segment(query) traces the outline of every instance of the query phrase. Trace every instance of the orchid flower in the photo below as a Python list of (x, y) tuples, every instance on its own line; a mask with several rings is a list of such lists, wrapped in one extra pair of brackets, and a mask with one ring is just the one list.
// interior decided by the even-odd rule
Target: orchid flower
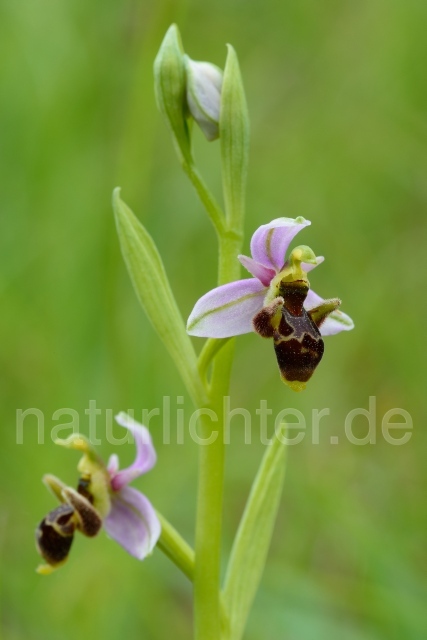
[(213, 289), (198, 300), (188, 320), (187, 331), (190, 335), (213, 338), (226, 338), (255, 331), (264, 337), (273, 337), (277, 358), (283, 381), (296, 391), (302, 390), (323, 355), (323, 341), (321, 337), (352, 329), (354, 325), (350, 317), (338, 310), (340, 299), (325, 300), (309, 289), (307, 273), (323, 262), (324, 257), (316, 257), (308, 246), (295, 247), (287, 260), (286, 255), (290, 243), (299, 232), (312, 223), (301, 216), (295, 219), (279, 218), (257, 228), (251, 239), (251, 257), (238, 255), (239, 262), (255, 277), (229, 283)]
[(128, 486), (130, 482), (149, 471), (156, 463), (156, 455), (148, 429), (124, 413), (119, 413), (115, 419), (119, 425), (129, 430), (134, 438), (137, 450), (136, 458), (131, 466), (120, 470), (118, 456), (114, 453), (106, 466), (86, 438), (79, 434), (74, 434), (65, 440), (56, 440), (57, 444), (83, 452), (83, 456), (78, 465), (80, 475), (77, 491), (67, 486), (59, 479), (51, 475), (44, 476), (44, 482), (60, 501), (61, 505), (49, 513), (40, 524), (36, 532), (37, 549), (48, 564), (38, 567), (39, 573), (49, 573), (66, 562), (76, 529), (89, 537), (97, 535), (103, 525), (108, 535), (119, 543), (129, 554), (141, 560), (151, 553), (159, 538), (161, 531), (160, 523), (155, 511), (149, 500), (135, 488)]

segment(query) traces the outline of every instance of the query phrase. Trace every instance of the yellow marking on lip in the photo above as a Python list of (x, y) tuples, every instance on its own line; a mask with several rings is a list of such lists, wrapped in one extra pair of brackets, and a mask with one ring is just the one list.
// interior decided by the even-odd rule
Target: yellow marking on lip
[(297, 392), (300, 392), (306, 389), (306, 382), (295, 381), (291, 381), (287, 380), (282, 374), (281, 378), (283, 382), (293, 390)]

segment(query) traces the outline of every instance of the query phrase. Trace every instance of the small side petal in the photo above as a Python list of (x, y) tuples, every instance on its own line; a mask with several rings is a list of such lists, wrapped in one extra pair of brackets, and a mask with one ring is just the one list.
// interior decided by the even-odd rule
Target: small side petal
[(111, 478), (113, 476), (118, 472), (119, 468), (119, 459), (117, 454), (112, 454), (109, 459), (107, 466), (107, 470)]
[[(118, 491), (133, 480), (151, 469), (154, 465), (156, 461), (156, 454), (149, 431), (146, 427), (136, 421), (124, 412), (120, 412), (115, 418), (116, 422), (121, 426), (127, 428), (132, 434), (135, 440), (137, 451), (136, 459), (132, 465), (125, 469), (115, 472), (110, 473), (111, 477), (111, 484), (113, 491)], [(117, 463), (114, 459), (113, 464)]]
[(148, 499), (137, 490), (131, 487), (125, 487), (112, 496), (112, 504), (111, 511), (105, 519), (104, 524), (107, 534), (116, 541), (130, 554), (136, 558), (141, 560), (151, 553), (159, 538), (161, 531), (161, 526), (154, 509)]
[(312, 223), (302, 217), (294, 219), (284, 217), (276, 219), (269, 223), (258, 228), (253, 235), (251, 241), (251, 253), (254, 260), (277, 272), (281, 270), (285, 262), (285, 256), (290, 243), (300, 230)]
[(311, 271), (318, 266), (324, 262), (324, 256), (317, 256), (316, 259), (316, 264), (308, 263), (302, 263), (302, 269), (307, 273)]
[(268, 287), (271, 281), (276, 274), (274, 270), (264, 266), (263, 264), (257, 262), (251, 258), (244, 255), (239, 255), (238, 258), (240, 262), (248, 272), (260, 281), (264, 286)]
[(87, 537), (93, 537), (97, 535), (102, 526), (102, 517), (99, 512), (87, 498), (70, 487), (65, 487), (62, 493), (65, 500), (74, 510), (78, 518), (77, 528)]
[(256, 278), (237, 281), (218, 287), (209, 292), (199, 299), (190, 315), (187, 324), (187, 332), (191, 335), (202, 337), (223, 338), (235, 336), (253, 331), (252, 319), (263, 306), (263, 302), (267, 288)]
[[(348, 315), (339, 310), (336, 310), (325, 320), (321, 326), (320, 331), (322, 336), (334, 335), (342, 331), (348, 331), (354, 329), (354, 322)], [(304, 306), (308, 310), (312, 309), (322, 303), (325, 300), (311, 290), (309, 290)]]

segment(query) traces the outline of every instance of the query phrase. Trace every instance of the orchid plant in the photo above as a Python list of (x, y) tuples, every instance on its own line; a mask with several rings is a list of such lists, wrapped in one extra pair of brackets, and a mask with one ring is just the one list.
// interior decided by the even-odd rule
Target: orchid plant
[[(229, 45), (224, 71), (209, 63), (193, 61), (185, 54), (177, 26), (169, 27), (154, 64), (156, 100), (167, 124), (183, 171), (190, 180), (215, 229), (219, 250), (218, 286), (197, 301), (185, 327), (155, 242), (120, 197), (120, 189), (114, 190), (113, 205), (123, 256), (140, 303), (175, 363), (195, 407), (200, 409), (200, 429), (205, 445), (200, 445), (200, 455), (195, 546), (194, 551), (173, 527), (130, 482), (149, 471), (157, 460), (148, 430), (123, 412), (116, 417), (118, 424), (132, 432), (137, 448), (136, 460), (129, 468), (121, 470), (115, 453), (105, 465), (84, 435), (75, 435), (57, 443), (82, 453), (76, 490), (49, 474), (43, 479), (61, 503), (41, 521), (37, 531), (37, 546), (46, 563), (38, 569), (45, 574), (62, 565), (68, 556), (76, 530), (91, 538), (104, 526), (106, 533), (138, 560), (149, 556), (157, 545), (194, 584), (194, 631), (196, 640), (238, 640), (243, 637), (246, 621), (262, 574), (281, 495), (285, 466), (284, 424), (274, 435), (258, 468), (231, 552), (223, 585), (220, 578), (224, 462), (225, 452), (222, 400), (228, 393), (233, 355), (233, 337), (252, 331), (265, 338), (272, 338), (282, 380), (294, 391), (303, 391), (324, 353), (323, 337), (354, 328), (352, 320), (339, 309), (340, 299), (323, 299), (311, 290), (307, 274), (324, 261), (303, 244), (288, 252), (291, 241), (311, 223), (302, 217), (265, 220), (252, 236), (250, 257), (242, 255), (249, 134), (249, 120), (238, 60), (234, 49)], [(193, 122), (197, 124), (209, 142), (219, 138), (223, 182), (224, 210), (219, 204), (201, 176), (192, 153)], [(207, 338), (198, 356), (189, 335)], [(215, 410), (217, 438), (212, 438), (212, 425), (205, 412)], [(253, 277), (239, 280), (240, 262)]]

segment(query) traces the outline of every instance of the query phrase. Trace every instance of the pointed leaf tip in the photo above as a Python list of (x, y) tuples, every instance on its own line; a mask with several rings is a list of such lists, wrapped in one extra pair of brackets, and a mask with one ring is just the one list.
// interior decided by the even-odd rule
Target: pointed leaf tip
[(242, 227), (245, 204), (245, 195), (249, 148), (249, 118), (245, 94), (238, 60), (235, 50), (231, 45), (227, 45), (227, 57), (224, 72), (221, 96), (220, 121), (219, 129), (220, 133), (223, 185), (226, 213), (232, 227), (237, 229)]
[(195, 403), (206, 402), (205, 393), (198, 375), (197, 366), (197, 359), (190, 339), (186, 332), (182, 317), (170, 287), (168, 279), (161, 257), (153, 240), (150, 235), (123, 200), (119, 197), (117, 188), (114, 192), (114, 201), (113, 205), (115, 213), (117, 230), (124, 260), (126, 265), (136, 294), (150, 321), (167, 348), (175, 363)]
[(234, 640), (240, 640), (243, 634), (247, 618), (261, 578), (272, 535), (281, 495), (285, 469), (285, 441), (282, 436), (284, 426), (282, 425), (266, 450), (252, 487), (234, 543), (227, 571), (224, 593), (224, 598), (228, 611), (232, 636)]

